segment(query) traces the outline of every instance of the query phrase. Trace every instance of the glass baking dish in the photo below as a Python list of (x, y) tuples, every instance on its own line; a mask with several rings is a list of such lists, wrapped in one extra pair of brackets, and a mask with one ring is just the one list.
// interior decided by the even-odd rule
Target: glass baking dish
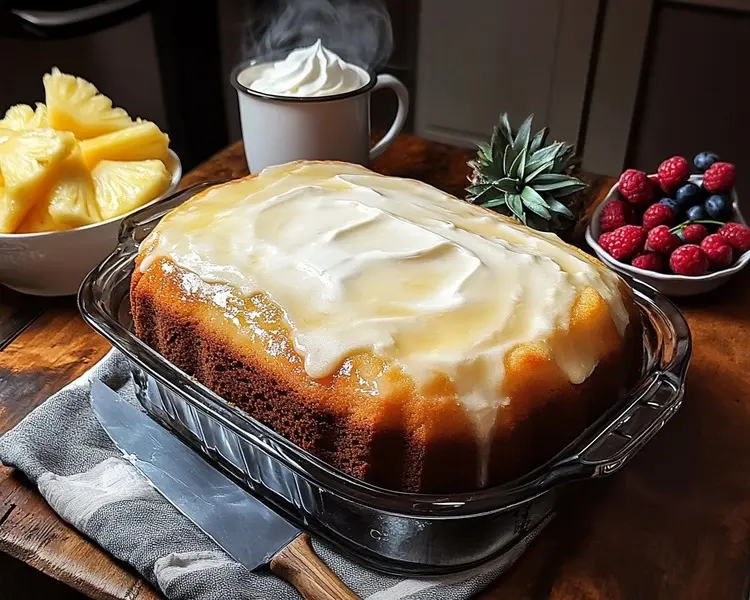
[(640, 379), (610, 409), (555, 458), (522, 478), (501, 486), (469, 493), (442, 495), (397, 492), (376, 487), (339, 472), (233, 406), (164, 359), (134, 335), (129, 308), (129, 285), (139, 244), (166, 213), (210, 185), (200, 184), (175, 194), (123, 220), (117, 249), (85, 279), (78, 295), (79, 306), (84, 319), (131, 361), (138, 397), (145, 411), (253, 492), (306, 529), (327, 539), (355, 560), (385, 572), (430, 575), (466, 569), (503, 554), (516, 554), (525, 537), (545, 524), (554, 512), (557, 496), (563, 484), (576, 480), (597, 478), (617, 471), (647, 443), (680, 407), (691, 350), (691, 339), (687, 323), (674, 305), (650, 287), (629, 279), (645, 324), (643, 362)]

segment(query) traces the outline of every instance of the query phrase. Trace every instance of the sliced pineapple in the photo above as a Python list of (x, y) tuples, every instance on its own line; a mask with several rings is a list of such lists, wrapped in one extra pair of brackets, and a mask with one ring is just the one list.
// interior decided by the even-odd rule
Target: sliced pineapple
[(43, 77), (50, 126), (58, 130), (71, 131), (78, 139), (83, 140), (110, 133), (131, 126), (133, 123), (125, 110), (111, 106), (112, 102), (108, 97), (101, 94), (94, 85), (79, 77), (61, 73), (57, 67)]
[(0, 233), (15, 233), (16, 225), (10, 217), (17, 213), (17, 204), (12, 196), (8, 192), (6, 188), (0, 186)]
[(159, 160), (152, 159), (140, 161), (101, 161), (92, 171), (94, 182), (96, 197), (102, 219), (106, 220), (129, 212), (152, 200), (163, 193), (169, 187), (171, 180), (170, 174), (163, 163)]
[(82, 158), (80, 150), (76, 147), (59, 168), (56, 180), (48, 195), (34, 205), (16, 230), (21, 233), (65, 230), (98, 222), (101, 218), (96, 200), (93, 180)]
[(30, 105), (20, 104), (12, 106), (6, 111), (4, 118), (0, 122), (0, 129), (7, 129), (13, 131), (20, 131), (30, 129), (35, 129), (49, 127), (47, 108), (43, 103), (36, 103), (36, 110), (32, 109)]
[(16, 229), (14, 233), (37, 233), (62, 230), (67, 228), (55, 221), (49, 212), (49, 201), (45, 199), (34, 204)]
[(82, 141), (80, 145), (84, 161), (91, 169), (102, 160), (119, 161), (136, 161), (152, 159), (166, 160), (169, 137), (158, 128), (154, 123), (147, 121), (140, 121), (129, 127), (104, 135)]
[(35, 129), (13, 134), (0, 148), (0, 167), (5, 185), (11, 193), (25, 192), (23, 194), (33, 196), (39, 187), (53, 176), (55, 171), (75, 148), (77, 144), (75, 137), (67, 132), (60, 132), (50, 129)]
[(0, 146), (0, 170), (7, 198), (0, 207), (0, 232), (13, 232), (36, 202), (40, 200), (53, 184), (61, 165), (74, 149), (77, 142), (72, 134), (65, 132), (59, 132), (49, 129), (34, 129), (15, 134)]
[(76, 148), (61, 166), (57, 180), (48, 196), (49, 214), (61, 228), (69, 228), (82, 226), (98, 222), (101, 218), (96, 200), (93, 178), (89, 172), (82, 158), (81, 151)]

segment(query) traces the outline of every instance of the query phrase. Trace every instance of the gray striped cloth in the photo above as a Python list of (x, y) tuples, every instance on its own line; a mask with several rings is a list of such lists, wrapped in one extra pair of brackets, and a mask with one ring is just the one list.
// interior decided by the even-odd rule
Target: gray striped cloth
[[(155, 491), (136, 469), (123, 459), (97, 421), (90, 404), (89, 390), (91, 378), (97, 378), (136, 404), (130, 372), (124, 357), (112, 350), (106, 357), (83, 376), (55, 394), (0, 439), (0, 461), (23, 471), (50, 505), (62, 518), (117, 558), (130, 564), (168, 598), (176, 600), (242, 600), (295, 599), (299, 596), (289, 585), (268, 573), (250, 571), (227, 555)], [(482, 589), (513, 563), (541, 528), (542, 524), (507, 555), (470, 571), (439, 578), (409, 579), (372, 572), (339, 554), (323, 543), (313, 539), (315, 549), (332, 570), (361, 597), (368, 600), (439, 600), (468, 598)]]

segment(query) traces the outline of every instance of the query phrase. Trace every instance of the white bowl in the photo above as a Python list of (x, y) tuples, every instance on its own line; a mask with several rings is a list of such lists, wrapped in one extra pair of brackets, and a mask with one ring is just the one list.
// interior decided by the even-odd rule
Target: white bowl
[[(116, 248), (120, 223), (127, 214), (109, 220), (65, 231), (21, 234), (0, 234), (0, 283), (20, 292), (41, 296), (63, 296), (75, 294), (85, 276)], [(169, 156), (165, 163), (172, 176), (170, 187), (164, 194), (148, 203), (148, 205), (173, 192), (179, 184), (182, 174), (181, 162), (176, 154), (169, 149)]]
[[(666, 296), (677, 297), (692, 296), (704, 293), (717, 288), (728, 281), (733, 275), (744, 268), (750, 261), (750, 251), (746, 252), (731, 266), (725, 269), (700, 276), (687, 276), (664, 273), (659, 273), (634, 267), (616, 260), (601, 248), (597, 241), (601, 233), (599, 223), (601, 212), (606, 204), (615, 199), (620, 199), (617, 182), (610, 190), (605, 199), (595, 211), (585, 233), (585, 239), (600, 260), (614, 270), (625, 273), (650, 285)], [(733, 215), (731, 220), (739, 223), (746, 224), (745, 220), (738, 207), (738, 198), (734, 188), (731, 193)], [(702, 178), (700, 175), (691, 175), (690, 182), (700, 182)]]

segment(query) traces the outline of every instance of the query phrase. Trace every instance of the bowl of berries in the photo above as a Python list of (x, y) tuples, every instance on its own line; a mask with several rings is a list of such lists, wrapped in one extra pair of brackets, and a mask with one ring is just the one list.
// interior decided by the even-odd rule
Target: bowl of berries
[(612, 268), (645, 282), (668, 296), (688, 296), (700, 294), (719, 287), (750, 262), (750, 231), (739, 209), (735, 186), (735, 165), (722, 161), (713, 152), (702, 152), (694, 158), (694, 173), (685, 158), (676, 156), (662, 162), (656, 174), (648, 175), (632, 168), (625, 171), (596, 210), (586, 231), (586, 240), (600, 260)]

